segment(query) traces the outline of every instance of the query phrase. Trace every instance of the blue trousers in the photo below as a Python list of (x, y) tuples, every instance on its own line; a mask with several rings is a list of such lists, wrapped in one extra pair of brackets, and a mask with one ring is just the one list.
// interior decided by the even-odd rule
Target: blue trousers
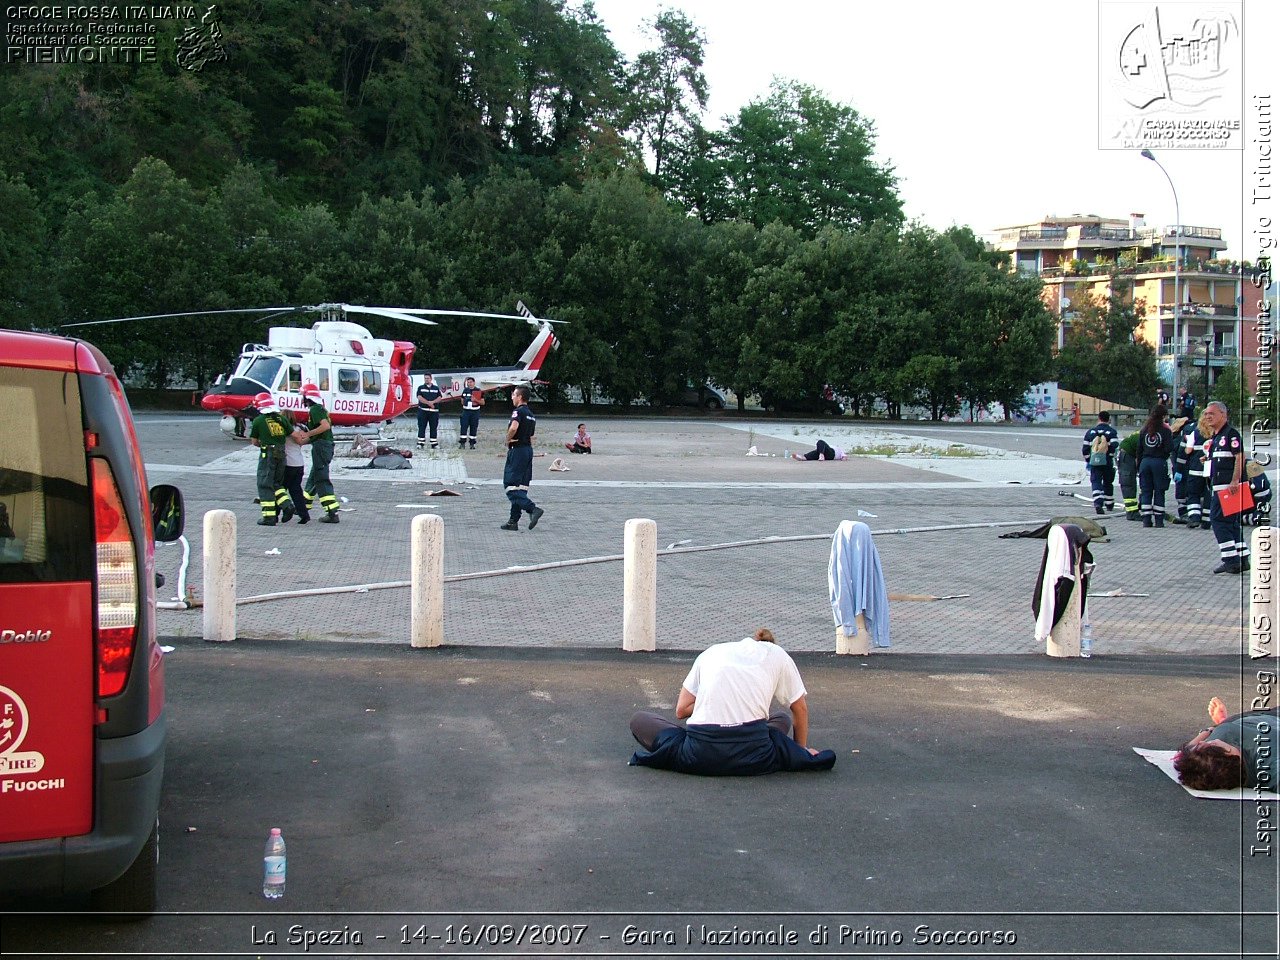
[(475, 446), (477, 435), (480, 414), (480, 410), (469, 410), (463, 409), (460, 415), (459, 442), (460, 446), (469, 441), (471, 447)]
[(437, 436), (439, 420), (439, 411), (418, 408), (416, 412), (417, 416), (417, 438), (420, 443), (426, 439), (426, 432), (429, 427), (431, 446), (435, 448), (438, 444)]
[(1210, 527), (1219, 547), (1221, 560), (1233, 564), (1240, 564), (1249, 554), (1247, 543), (1244, 538), (1239, 513), (1228, 517), (1223, 514), (1220, 500), (1216, 493), (1211, 494), (1210, 509)]
[(517, 522), (522, 512), (532, 513), (537, 505), (527, 496), (532, 477), (532, 466), (533, 452), (531, 446), (509, 447), (504, 468), (503, 481), (506, 493), (510, 503), (510, 522)]
[(1116, 470), (1114, 466), (1090, 466), (1089, 470), (1093, 503), (1096, 508), (1104, 507), (1108, 509), (1114, 509), (1114, 483)]
[(1162, 526), (1164, 521), (1166, 492), (1170, 484), (1170, 479), (1167, 463), (1163, 458), (1144, 457), (1139, 466), (1140, 512), (1144, 520), (1151, 519)]

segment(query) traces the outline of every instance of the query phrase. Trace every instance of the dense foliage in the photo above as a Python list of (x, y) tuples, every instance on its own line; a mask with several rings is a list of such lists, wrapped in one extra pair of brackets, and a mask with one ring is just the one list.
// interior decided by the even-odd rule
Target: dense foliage
[[(618, 53), (588, 3), (573, 9), (560, 0), (339, 0), (321, 5), (278, 0), (232, 0), (219, 6), (228, 59), (192, 73), (176, 66), (170, 48), (156, 65), (16, 65), (0, 71), (0, 191), (9, 223), (0, 247), (0, 324), (39, 328), (104, 317), (279, 304), (341, 302), (439, 306), (509, 312), (519, 298), (544, 315), (572, 322), (547, 372), (560, 389), (573, 385), (623, 402), (671, 400), (687, 382), (713, 381), (738, 392), (798, 400), (827, 384), (868, 406), (922, 405), (939, 417), (965, 401), (1019, 404), (1029, 384), (1050, 375), (1053, 321), (1039, 300), (1039, 282), (1008, 272), (966, 228), (941, 233), (904, 222), (892, 167), (875, 162), (873, 123), (810, 88), (782, 81), (715, 132), (701, 122), (707, 95), (701, 33), (684, 15), (667, 11), (651, 23), (655, 47), (629, 64)], [(159, 387), (187, 378), (204, 385), (232, 362), (243, 342), (265, 339), (265, 323), (233, 316), (99, 326), (89, 334), (119, 366)], [(373, 321), (375, 334), (418, 341), (424, 364), (509, 362), (524, 337), (513, 325), (447, 323), (430, 331)]]

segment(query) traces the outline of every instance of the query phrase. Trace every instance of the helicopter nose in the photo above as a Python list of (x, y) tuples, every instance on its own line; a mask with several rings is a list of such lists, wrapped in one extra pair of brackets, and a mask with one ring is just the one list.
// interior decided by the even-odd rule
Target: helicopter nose
[(221, 394), (210, 391), (203, 396), (201, 400), (201, 407), (206, 410), (214, 412), (220, 412), (232, 409), (236, 405), (231, 401), (234, 399), (223, 393)]

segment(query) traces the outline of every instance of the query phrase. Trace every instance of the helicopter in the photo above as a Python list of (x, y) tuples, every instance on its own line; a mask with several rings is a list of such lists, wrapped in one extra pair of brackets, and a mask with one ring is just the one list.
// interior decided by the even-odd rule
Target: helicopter
[[(224, 430), (230, 430), (226, 419), (251, 415), (256, 394), (271, 392), (281, 413), (305, 415), (309, 407), (301, 392), (305, 382), (318, 386), (334, 427), (360, 427), (381, 424), (405, 412), (415, 404), (415, 390), (431, 372), (447, 396), (460, 393), (464, 379), (474, 377), (479, 391), (535, 382), (546, 359), (559, 344), (551, 325), (561, 322), (537, 317), (520, 301), (515, 315), (469, 311), (369, 306), (332, 303), (298, 307), (270, 307), (143, 316), (66, 325), (73, 326), (209, 314), (264, 313), (267, 319), (290, 314), (318, 314), (320, 318), (310, 328), (270, 327), (267, 344), (245, 343), (233, 372), (219, 375), (199, 403), (204, 410), (224, 414)], [(375, 338), (367, 328), (347, 318), (349, 314), (386, 317), (426, 325), (437, 325), (426, 316), (457, 316), (524, 320), (536, 328), (537, 334), (514, 366), (452, 371), (410, 370), (416, 347), (412, 342)]]

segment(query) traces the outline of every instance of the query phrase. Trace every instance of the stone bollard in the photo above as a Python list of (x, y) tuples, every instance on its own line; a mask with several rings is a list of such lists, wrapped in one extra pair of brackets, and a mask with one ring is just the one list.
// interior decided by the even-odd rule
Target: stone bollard
[(652, 651), (656, 649), (657, 526), (655, 521), (644, 519), (628, 519), (624, 529), (624, 575), (623, 650), (628, 651)]
[(444, 522), (441, 516), (430, 514), (414, 516), (411, 527), (412, 577), (411, 584), (411, 646), (415, 648), (438, 647), (444, 640)]
[(1046, 642), (1046, 655), (1053, 657), (1079, 657), (1081, 652), (1081, 635), (1082, 621), (1081, 590), (1078, 580), (1067, 606), (1057, 624), (1055, 624)]
[(1251, 577), (1249, 623), (1249, 657), (1253, 659), (1277, 657), (1280, 653), (1275, 638), (1275, 632), (1280, 614), (1280, 586), (1277, 582), (1276, 552), (1277, 548), (1276, 527), (1264, 526), (1254, 530), (1251, 539)]
[(236, 637), (236, 603), (237, 581), (236, 545), (237, 533), (236, 516), (232, 511), (219, 509), (206, 512), (203, 521), (203, 639), (212, 642), (230, 642)]
[(871, 654), (870, 639), (863, 613), (857, 613), (855, 622), (858, 632), (856, 636), (846, 636), (843, 627), (838, 625), (835, 629), (836, 641), (835, 653), (839, 655), (865, 656)]

